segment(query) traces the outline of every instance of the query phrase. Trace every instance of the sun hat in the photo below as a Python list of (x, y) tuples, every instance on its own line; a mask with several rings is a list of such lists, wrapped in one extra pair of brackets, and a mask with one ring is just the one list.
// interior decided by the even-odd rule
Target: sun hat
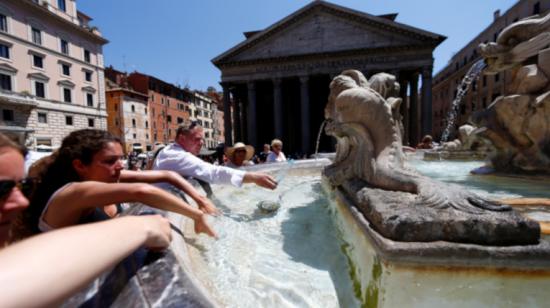
[(237, 142), (233, 147), (227, 147), (225, 151), (225, 155), (229, 158), (232, 158), (235, 151), (239, 149), (245, 149), (246, 151), (246, 155), (245, 160), (249, 160), (253, 157), (254, 153), (254, 149), (253, 147), (249, 145), (245, 145), (245, 144), (241, 142)]

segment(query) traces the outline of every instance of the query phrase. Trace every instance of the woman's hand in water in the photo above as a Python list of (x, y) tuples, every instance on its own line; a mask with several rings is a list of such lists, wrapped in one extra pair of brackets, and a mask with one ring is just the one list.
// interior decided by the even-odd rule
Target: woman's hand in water
[(277, 181), (271, 176), (269, 174), (257, 172), (247, 172), (244, 177), (243, 182), (246, 183), (254, 183), (259, 186), (270, 189), (275, 189), (277, 186)]
[(215, 216), (219, 215), (221, 213), (220, 212), (212, 202), (206, 197), (201, 196), (198, 200), (194, 200), (196, 201), (199, 208), (203, 213), (208, 214)]
[(217, 238), (217, 234), (216, 233), (211, 227), (208, 223), (206, 217), (208, 216), (205, 214), (203, 214), (194, 220), (194, 230), (196, 234), (203, 233), (205, 233), (210, 236), (213, 237)]

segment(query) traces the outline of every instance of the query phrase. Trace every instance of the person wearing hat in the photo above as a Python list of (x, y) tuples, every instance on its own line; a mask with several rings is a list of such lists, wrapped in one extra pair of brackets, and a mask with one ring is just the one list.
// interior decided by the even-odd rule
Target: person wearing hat
[[(216, 166), (203, 161), (196, 156), (200, 151), (204, 143), (204, 129), (194, 121), (189, 123), (185, 123), (179, 126), (176, 135), (175, 142), (163, 148), (159, 153), (153, 163), (153, 170), (172, 170), (178, 173), (184, 177), (192, 177), (208, 183), (217, 184), (230, 184), (239, 187), (246, 183), (253, 183), (259, 186), (274, 190), (277, 186), (277, 181), (270, 175), (263, 172), (257, 172), (238, 170), (222, 166)], [(160, 183), (159, 186), (163, 188), (168, 188), (166, 183)]]
[(225, 166), (233, 168), (239, 168), (243, 166), (254, 165), (254, 164), (251, 160), (254, 154), (254, 148), (241, 142), (237, 142), (233, 147), (229, 147), (225, 149), (225, 154), (228, 160), (225, 164)]

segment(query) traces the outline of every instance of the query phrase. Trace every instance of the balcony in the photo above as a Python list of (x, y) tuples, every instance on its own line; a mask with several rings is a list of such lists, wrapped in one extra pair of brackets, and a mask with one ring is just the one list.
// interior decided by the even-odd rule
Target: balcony
[(0, 104), (6, 104), (20, 106), (26, 106), (32, 108), (36, 107), (38, 104), (37, 98), (25, 92), (21, 93), (18, 93), (10, 91), (0, 90)]

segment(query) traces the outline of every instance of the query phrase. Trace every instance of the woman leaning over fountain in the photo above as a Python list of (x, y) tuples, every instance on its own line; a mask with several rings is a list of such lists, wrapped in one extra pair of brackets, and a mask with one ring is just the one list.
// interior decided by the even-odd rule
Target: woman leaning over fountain
[[(28, 206), (29, 202), (27, 197), (32, 191), (33, 181), (24, 177), (24, 149), (4, 135), (0, 133), (0, 286), (0, 307), (55, 306), (87, 284), (101, 273), (114, 265), (133, 251), (141, 246), (158, 249), (167, 247), (171, 239), (171, 230), (168, 220), (158, 215), (117, 218), (109, 221), (62, 229), (36, 236), (5, 248), (12, 222), (16, 214)], [(37, 252), (41, 255), (37, 259)]]
[[(193, 207), (174, 195), (148, 184), (134, 182), (152, 182), (169, 178), (180, 188), (189, 190), (190, 184), (180, 177), (170, 177), (171, 173), (135, 172), (123, 170), (121, 159), (123, 152), (119, 139), (105, 131), (88, 129), (73, 132), (66, 137), (58, 151), (38, 165), (39, 171), (32, 168), (31, 173), (36, 174), (41, 181), (24, 216), (25, 225), (33, 232), (45, 231), (83, 223), (104, 220), (117, 215), (117, 204), (124, 202), (140, 202), (161, 209), (178, 213), (193, 218), (196, 233), (204, 232), (211, 236), (216, 235), (206, 221), (206, 213)], [(203, 208), (203, 210), (213, 212), (212, 208)]]

